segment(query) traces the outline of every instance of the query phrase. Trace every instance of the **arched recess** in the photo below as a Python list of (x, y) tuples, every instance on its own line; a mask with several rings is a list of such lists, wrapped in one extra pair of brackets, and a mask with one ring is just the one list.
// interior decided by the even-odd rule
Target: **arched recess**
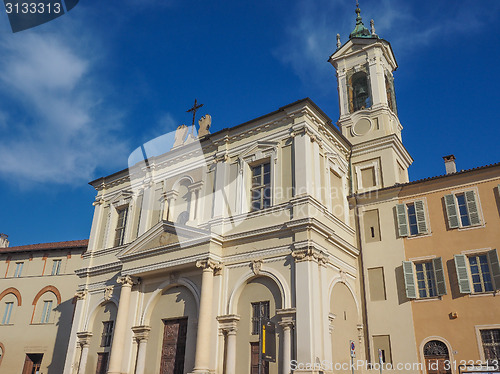
[[(424, 348), (426, 344), (432, 341), (438, 341), (444, 344), (446, 347), (448, 351), (448, 362), (453, 362), (454, 360), (454, 356), (451, 344), (448, 340), (440, 336), (429, 336), (422, 340), (422, 341), (419, 348), (419, 352), (422, 365), (425, 369), (426, 365), (424, 352)], [(454, 374), (457, 372), (454, 367), (455, 366), (451, 365), (451, 372)], [(422, 371), (426, 374), (427, 370)]]
[(56, 297), (57, 303), (58, 305), (61, 304), (62, 299), (59, 291), (56, 287), (49, 285), (40, 290), (35, 297), (32, 304), (33, 305), (35, 306), (38, 301), (43, 294), (47, 292), (52, 292)]
[[(329, 297), (331, 298), (333, 289), (336, 284), (341, 283), (345, 285), (349, 290), (353, 298), (356, 305), (357, 312), (360, 319), (360, 320), (357, 322), (362, 323), (361, 318), (362, 317), (361, 306), (357, 298), (354, 290), (352, 286), (349, 282), (345, 282), (340, 276), (335, 276), (332, 280), (329, 287)], [(331, 303), (331, 299), (330, 299), (330, 303)]]
[(194, 364), (199, 308), (199, 303), (197, 300), (196, 292), (193, 292), (193, 285), (189, 283), (186, 279), (180, 280), (180, 279), (161, 285), (153, 291), (154, 295), (151, 296), (145, 312), (143, 324), (150, 327), (150, 331), (146, 351), (146, 363), (145, 372), (156, 372), (162, 365), (162, 358), (167, 347), (164, 339), (175, 330), (178, 331), (178, 341), (181, 345), (177, 347), (180, 356), (183, 350), (184, 372), (190, 373), (194, 368)]
[(114, 304), (117, 309), (118, 309), (118, 301), (115, 297), (111, 297), (109, 300), (105, 300), (103, 296), (98, 302), (92, 309), (88, 314), (87, 320), (85, 322), (83, 331), (89, 331), (89, 328), (91, 328), (94, 322), (96, 316), (98, 312), (101, 307), (105, 306), (105, 304), (110, 303)]
[(143, 314), (141, 315), (140, 322), (141, 325), (148, 325), (150, 321), (151, 314), (162, 293), (172, 287), (179, 286), (183, 286), (187, 288), (191, 293), (195, 301), (196, 305), (196, 311), (199, 312), (200, 297), (200, 293), (196, 285), (190, 280), (186, 278), (178, 278), (173, 282), (168, 280), (160, 284), (156, 290), (153, 293), (145, 306)]
[(20, 292), (15, 288), (11, 287), (9, 288), (8, 288), (1, 293), (0, 294), (0, 300), (2, 300), (4, 296), (8, 295), (9, 294), (13, 294), (16, 298), (18, 303), (18, 307), (22, 305), (22, 298)]
[(5, 354), (5, 348), (3, 344), (1, 342), (0, 344), (0, 365), (1, 365), (3, 358)]
[(332, 356), (333, 362), (344, 363), (349, 362), (350, 358), (349, 351), (344, 347), (348, 347), (350, 340), (358, 342), (358, 328), (360, 317), (355, 296), (347, 283), (337, 281), (331, 290), (329, 308), (330, 314), (329, 318), (330, 324), (332, 351)]
[(278, 287), (280, 291), (281, 297), (281, 302), (282, 308), (291, 308), (291, 294), (290, 289), (288, 284), (282, 275), (277, 272), (272, 272), (263, 265), (258, 275), (256, 275), (251, 271), (249, 271), (245, 274), (237, 281), (235, 286), (229, 297), (228, 305), (227, 310), (227, 314), (237, 314), (237, 306), (239, 298), (246, 284), (255, 278), (263, 276), (270, 278), (275, 282)]

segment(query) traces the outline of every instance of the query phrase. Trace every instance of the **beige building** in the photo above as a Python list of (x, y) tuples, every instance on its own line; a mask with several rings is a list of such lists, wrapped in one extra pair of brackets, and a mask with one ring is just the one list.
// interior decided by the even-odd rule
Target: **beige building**
[(79, 280), (74, 271), (81, 266), (81, 257), (87, 246), (88, 240), (38, 244), (13, 247), (8, 247), (7, 235), (2, 234), (0, 241), (0, 373), (44, 374), (61, 373), (63, 370), (75, 304), (74, 295)]

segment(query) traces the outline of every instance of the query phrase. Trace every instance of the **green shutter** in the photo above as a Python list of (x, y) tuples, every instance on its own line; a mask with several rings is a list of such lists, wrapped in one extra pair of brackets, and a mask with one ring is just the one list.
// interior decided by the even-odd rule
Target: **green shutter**
[(414, 277), (413, 267), (413, 263), (410, 261), (403, 261), (403, 266), (406, 294), (407, 298), (412, 299), (416, 298), (416, 289)]
[(494, 279), (494, 286), (496, 290), (500, 290), (500, 266), (498, 254), (496, 249), (494, 249), (488, 252), (489, 263), (490, 262), (492, 278)]
[(417, 224), (418, 233), (421, 234), (427, 233), (427, 226), (425, 217), (425, 213), (424, 202), (419, 200), (414, 202), (415, 210), (416, 214)]
[(447, 216), (448, 220), (448, 224), (449, 228), (458, 228), (459, 226), (456, 203), (455, 202), (455, 198), (453, 194), (448, 194), (450, 195), (445, 195), (444, 198), (446, 209)]
[(467, 294), (471, 293), (471, 289), (469, 280), (468, 276), (467, 265), (467, 257), (464, 255), (455, 255), (454, 257), (459, 287), (461, 293)]
[(406, 208), (405, 204), (397, 204), (396, 207), (396, 213), (398, 229), (398, 233), (400, 237), (404, 237), (408, 236), (408, 228), (406, 214)]
[(441, 257), (437, 257), (439, 258), (434, 258), (432, 261), (434, 272), (435, 279), (436, 283), (437, 295), (440, 296), (447, 294), (446, 284), (445, 279), (445, 275)]
[(480, 223), (479, 214), (474, 191), (467, 191), (466, 190), (465, 195), (469, 217), (471, 225), (479, 225)]

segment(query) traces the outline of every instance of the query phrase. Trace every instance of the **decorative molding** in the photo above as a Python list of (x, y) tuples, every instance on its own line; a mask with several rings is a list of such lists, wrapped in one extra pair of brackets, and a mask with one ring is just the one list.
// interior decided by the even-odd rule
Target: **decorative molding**
[(113, 285), (109, 286), (106, 286), (104, 290), (104, 300), (109, 301), (111, 298), (113, 293), (114, 287)]
[(257, 275), (259, 274), (262, 267), (263, 261), (260, 259), (256, 260), (253, 260), (250, 265), (251, 268), (254, 274)]

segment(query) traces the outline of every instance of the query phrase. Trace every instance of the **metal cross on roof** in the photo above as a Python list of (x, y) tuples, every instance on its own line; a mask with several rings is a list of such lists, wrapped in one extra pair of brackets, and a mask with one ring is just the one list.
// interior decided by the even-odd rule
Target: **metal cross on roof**
[(198, 106), (197, 99), (195, 99), (193, 107), (187, 110), (186, 112), (193, 112), (192, 129), (194, 129), (195, 120), (196, 112), (199, 108), (200, 108), (205, 104), (199, 104)]

